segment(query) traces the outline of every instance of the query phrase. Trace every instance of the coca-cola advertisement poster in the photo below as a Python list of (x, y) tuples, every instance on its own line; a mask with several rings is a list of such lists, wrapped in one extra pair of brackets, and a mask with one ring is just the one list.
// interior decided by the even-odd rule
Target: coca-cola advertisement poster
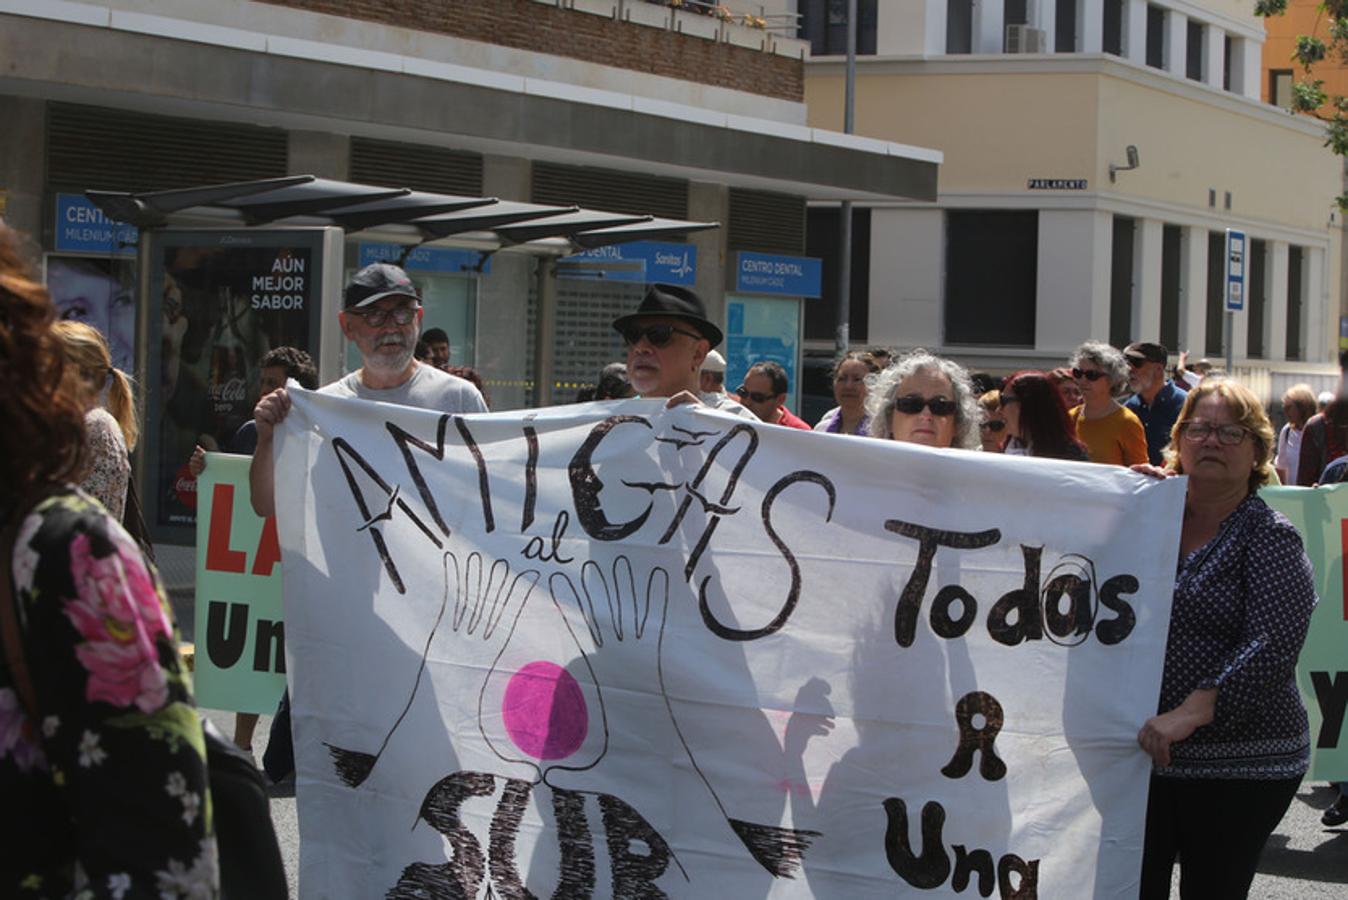
[(146, 371), (159, 376), (150, 387), (147, 406), (152, 446), (147, 447), (150, 479), (154, 486), (150, 516), (159, 529), (194, 525), (196, 513), (195, 482), (187, 466), (196, 445), (210, 451), (251, 452), (251, 446), (238, 434), (259, 398), (260, 362), (271, 349), (287, 345), (308, 351), (317, 360), (323, 253), (322, 233), (250, 231), (166, 233), (160, 237), (152, 257), (150, 325), (152, 350)]

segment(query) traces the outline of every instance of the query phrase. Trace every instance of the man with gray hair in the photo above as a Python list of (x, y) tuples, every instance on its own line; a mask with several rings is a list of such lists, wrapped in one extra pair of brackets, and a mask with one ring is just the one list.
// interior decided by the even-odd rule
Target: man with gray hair
[[(344, 309), (338, 316), (343, 335), (360, 350), (363, 367), (320, 389), (320, 393), (358, 399), (373, 400), (454, 414), (488, 412), (482, 396), (473, 384), (413, 358), (423, 314), (419, 291), (403, 269), (387, 263), (373, 263), (356, 272), (344, 292)], [(275, 513), (272, 448), (275, 428), (290, 410), (290, 399), (284, 386), (260, 399), (254, 411), (258, 442), (250, 469), (251, 500), (255, 512), (264, 518)]]
[(1145, 433), (1150, 464), (1159, 466), (1163, 464), (1162, 450), (1169, 444), (1171, 431), (1188, 393), (1166, 377), (1168, 349), (1156, 342), (1138, 341), (1130, 344), (1124, 349), (1123, 354), (1131, 370), (1128, 378), (1129, 388), (1135, 393), (1123, 404), (1141, 420)]

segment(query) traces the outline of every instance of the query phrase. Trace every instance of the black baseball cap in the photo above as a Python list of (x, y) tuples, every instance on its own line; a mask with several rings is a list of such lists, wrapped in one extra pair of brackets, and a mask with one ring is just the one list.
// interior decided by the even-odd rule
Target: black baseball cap
[(688, 322), (714, 347), (723, 340), (722, 330), (707, 318), (704, 303), (695, 292), (685, 287), (663, 284), (652, 284), (635, 312), (618, 318), (613, 323), (614, 328), (620, 332), (628, 325), (642, 318), (660, 316), (678, 319)]
[(359, 270), (353, 275), (344, 292), (344, 305), (347, 309), (364, 307), (388, 296), (405, 296), (420, 301), (419, 291), (406, 272), (400, 267), (387, 263), (372, 263)]
[(1129, 344), (1123, 351), (1124, 356), (1137, 360), (1161, 363), (1167, 363), (1169, 353), (1166, 347), (1158, 343), (1152, 342), (1139, 341)]

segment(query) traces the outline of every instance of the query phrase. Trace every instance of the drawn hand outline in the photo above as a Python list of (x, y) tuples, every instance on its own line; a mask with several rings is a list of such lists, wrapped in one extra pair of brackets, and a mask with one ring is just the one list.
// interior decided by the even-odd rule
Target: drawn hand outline
[[(411, 709), (421, 687), (431, 650), (442, 630), (452, 584), (455, 596), (448, 633), (464, 635), (457, 647), (469, 649), (462, 656), (455, 654), (454, 661), (471, 666), (473, 657), (491, 659), (489, 670), (497, 665), (507, 648), (540, 576), (536, 569), (525, 569), (511, 577), (510, 563), (505, 559), (493, 560), (483, 585), (484, 564), (482, 554), (474, 549), (462, 562), (455, 551), (444, 551), (441, 556), (442, 582), (441, 601), (434, 621), (428, 633), (410, 691), (398, 715), (373, 754), (341, 747), (326, 742), (339, 778), (350, 787), (359, 787), (367, 779)], [(472, 653), (470, 640), (478, 641), (483, 652)], [(483, 736), (494, 755), (500, 755), (484, 731)], [(525, 763), (531, 771), (533, 782), (538, 780), (538, 768)], [(517, 763), (521, 760), (503, 760)]]

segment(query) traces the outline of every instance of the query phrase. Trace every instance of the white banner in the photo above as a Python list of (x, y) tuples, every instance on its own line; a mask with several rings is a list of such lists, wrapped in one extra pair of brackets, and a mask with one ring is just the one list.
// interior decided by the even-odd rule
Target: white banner
[(1157, 703), (1178, 547), (1184, 480), (1153, 481), (1115, 467), (1034, 460), (802, 432), (641, 400), (462, 417), (296, 392), (278, 447), (277, 505), (284, 564), (287, 664), (294, 706), (303, 897), (475, 898), (568, 897), (1137, 897), (1150, 762), (1134, 737)]

